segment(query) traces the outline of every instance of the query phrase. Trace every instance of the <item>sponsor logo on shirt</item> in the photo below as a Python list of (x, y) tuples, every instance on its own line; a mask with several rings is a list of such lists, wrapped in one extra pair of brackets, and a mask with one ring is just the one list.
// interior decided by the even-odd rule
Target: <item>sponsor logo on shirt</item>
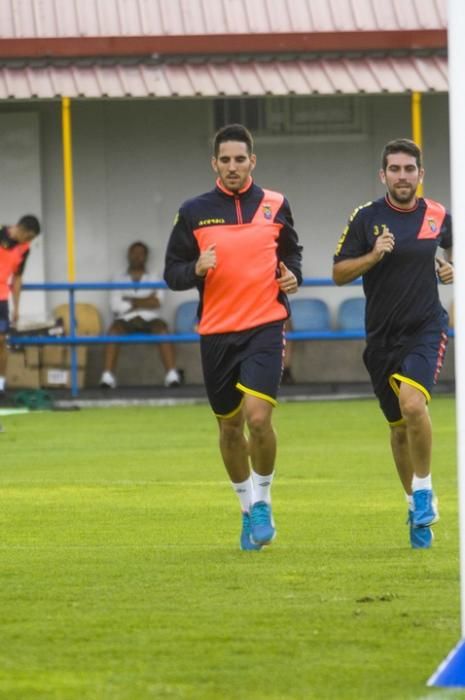
[(204, 226), (213, 225), (224, 224), (226, 219), (222, 218), (212, 218), (210, 219), (205, 219), (198, 222), (198, 226)]

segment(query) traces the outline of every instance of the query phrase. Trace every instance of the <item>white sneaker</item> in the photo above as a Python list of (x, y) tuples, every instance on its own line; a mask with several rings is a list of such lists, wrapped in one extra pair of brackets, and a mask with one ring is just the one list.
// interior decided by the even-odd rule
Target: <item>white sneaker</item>
[(104, 371), (101, 377), (100, 382), (100, 387), (102, 388), (106, 388), (115, 389), (117, 385), (116, 379), (112, 372), (108, 371)]
[(165, 387), (176, 387), (180, 386), (181, 382), (181, 378), (179, 372), (175, 369), (170, 369), (166, 374), (164, 382)]

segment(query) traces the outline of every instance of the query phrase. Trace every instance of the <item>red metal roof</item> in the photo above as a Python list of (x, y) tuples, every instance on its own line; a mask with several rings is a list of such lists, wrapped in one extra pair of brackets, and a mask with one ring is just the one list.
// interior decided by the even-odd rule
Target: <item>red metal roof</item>
[(32, 59), (46, 57), (50, 59), (96, 57), (137, 57), (166, 56), (257, 55), (294, 55), (304, 53), (332, 53), (379, 51), (392, 52), (396, 51), (445, 50), (447, 43), (447, 32), (444, 28), (423, 30), (353, 31), (274, 33), (187, 35), (125, 36), (46, 38), (14, 38), (0, 39), (0, 57), (5, 59), (26, 58)]
[(445, 29), (447, 25), (447, 0), (2, 0), (0, 4), (0, 38), (132, 36), (140, 36), (278, 33), (310, 32), (387, 31)]
[(447, 0), (65, 0), (0, 0), (0, 99), (51, 99), (63, 96), (87, 98), (234, 96), (290, 95), (424, 91), (447, 91), (447, 61), (443, 54), (446, 44)]
[(427, 91), (444, 92), (448, 89), (446, 57), (438, 56), (425, 57), (374, 57), (286, 61), (280, 60), (236, 62), (173, 63), (151, 64), (144, 63), (103, 65), (84, 65), (80, 64), (15, 67), (7, 66), (0, 67), (0, 99), (51, 99), (63, 96), (74, 98), (183, 97), (242, 96), (377, 93), (401, 93), (411, 91)]

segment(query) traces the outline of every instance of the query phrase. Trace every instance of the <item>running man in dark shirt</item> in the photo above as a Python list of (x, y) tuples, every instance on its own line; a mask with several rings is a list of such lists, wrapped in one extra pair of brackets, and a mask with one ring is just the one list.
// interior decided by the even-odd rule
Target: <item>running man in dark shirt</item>
[[(203, 370), (208, 397), (219, 424), (221, 455), (242, 509), (241, 548), (245, 550), (259, 549), (274, 538), (275, 530), (271, 509), (270, 492), (276, 453), (276, 439), (271, 420), (282, 372), (284, 345), (284, 323), (289, 315), (288, 294), (296, 292), (301, 280), (301, 252), (288, 203), (282, 194), (262, 189), (253, 182), (251, 175), (256, 163), (251, 134), (241, 125), (228, 125), (215, 135), (212, 167), (218, 176), (215, 189), (185, 202), (177, 215), (166, 253), (165, 279), (171, 289), (180, 290), (196, 287), (200, 293), (199, 326)], [(243, 433), (246, 424), (249, 432), (249, 438)]]
[[(411, 545), (415, 548), (431, 547), (433, 537), (431, 527), (439, 518), (431, 478), (432, 427), (427, 407), (444, 359), (447, 341), (448, 317), (439, 300), (437, 279), (446, 284), (453, 283), (451, 218), (442, 205), (435, 201), (418, 197), (416, 193), (424, 174), (421, 151), (415, 143), (407, 139), (398, 139), (388, 143), (383, 150), (380, 177), (388, 190), (385, 197), (358, 207), (353, 213), (339, 241), (334, 259), (333, 276), (335, 283), (342, 286), (362, 275), (366, 299), (366, 347), (363, 357), (381, 408), (390, 426), (392, 454), (409, 504), (408, 519)], [(444, 249), (444, 257), (438, 256), (438, 248)]]

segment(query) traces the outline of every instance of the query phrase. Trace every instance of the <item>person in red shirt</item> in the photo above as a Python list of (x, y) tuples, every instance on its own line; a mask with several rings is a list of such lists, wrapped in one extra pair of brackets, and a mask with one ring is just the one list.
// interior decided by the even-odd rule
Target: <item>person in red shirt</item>
[(11, 316), (11, 324), (16, 326), (19, 316), (19, 302), (22, 284), (22, 277), (30, 248), (30, 243), (40, 232), (40, 223), (34, 215), (26, 215), (21, 217), (16, 225), (8, 226), (0, 226), (0, 397), (4, 396), (5, 392), (7, 360), (7, 348), (6, 339), (10, 325), (9, 299), (11, 294), (12, 305)]
[[(198, 318), (203, 371), (209, 401), (218, 421), (220, 436), (220, 450), (225, 466), (241, 505), (242, 523), (240, 545), (243, 550), (257, 550), (275, 538), (275, 528), (272, 515), (270, 493), (276, 454), (276, 439), (271, 420), (282, 373), (284, 348), (284, 325), (290, 314), (287, 295), (296, 292), (301, 281), (301, 251), (288, 202), (282, 194), (263, 189), (254, 183), (251, 176), (256, 164), (252, 136), (244, 126), (235, 124), (223, 127), (214, 137), (212, 166), (217, 175), (216, 186), (213, 190), (185, 202), (178, 212), (167, 248), (164, 277), (170, 289), (183, 290), (196, 287), (200, 295)], [(247, 425), (249, 437), (244, 433)]]

